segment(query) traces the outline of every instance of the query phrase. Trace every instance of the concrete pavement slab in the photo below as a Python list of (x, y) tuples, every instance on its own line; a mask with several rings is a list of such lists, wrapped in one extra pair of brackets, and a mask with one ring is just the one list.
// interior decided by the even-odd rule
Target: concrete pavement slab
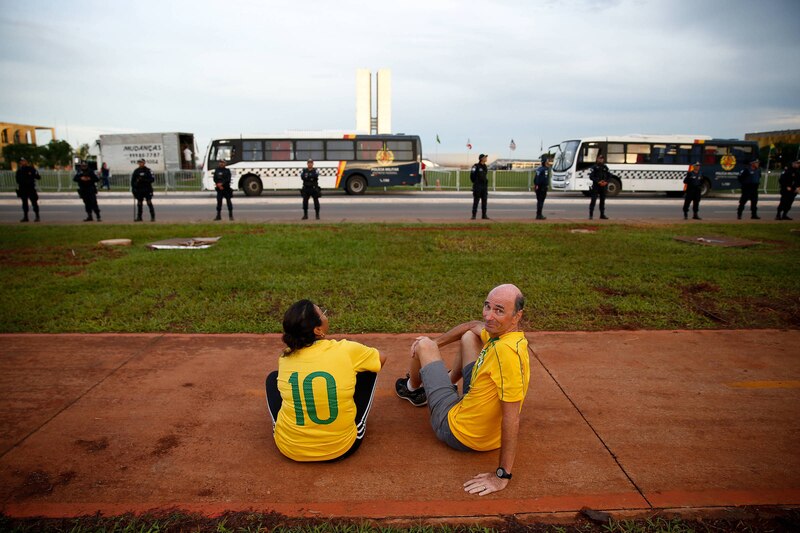
[[(0, 496), (4, 513), (14, 516), (70, 516), (99, 511), (108, 514), (172, 507), (209, 513), (227, 510), (273, 510), (297, 516), (408, 517), (449, 517), (575, 511), (584, 506), (609, 510), (647, 510), (654, 506), (754, 503), (799, 503), (796, 461), (798, 388), (748, 388), (747, 381), (774, 381), (782, 366), (786, 382), (799, 379), (797, 363), (788, 355), (800, 339), (799, 332), (720, 332), (529, 333), (534, 351), (531, 390), (523, 408), (522, 429), (513, 480), (506, 490), (481, 499), (462, 492), (461, 484), (476, 473), (494, 470), (498, 453), (458, 453), (437, 442), (428, 424), (427, 410), (414, 408), (394, 395), (394, 379), (405, 372), (412, 335), (352, 335), (347, 338), (377, 347), (390, 358), (380, 377), (365, 442), (353, 458), (330, 464), (297, 464), (281, 456), (273, 444), (262, 384), (266, 373), (275, 368), (282, 344), (278, 335), (0, 335), (0, 375), (14, 375), (2, 382), (7, 392), (0, 401), (0, 411), (13, 420), (3, 423), (4, 450), (0, 456)], [(759, 347), (758, 373), (752, 359), (739, 353), (742, 346)], [(718, 413), (732, 435), (720, 446), (722, 430), (713, 427)], [(739, 464), (743, 453), (761, 453), (757, 461), (745, 467)], [(676, 356), (667, 340), (685, 345), (684, 356)], [(700, 388), (699, 398), (672, 398), (672, 391), (685, 395)], [(724, 409), (704, 404), (707, 398), (722, 400)], [(735, 431), (741, 431), (747, 442), (738, 442)], [(47, 402), (54, 403), (49, 411), (39, 413)], [(33, 396), (26, 404), (13, 399)], [(721, 490), (726, 498), (710, 497)]]
[(614, 332), (536, 335), (536, 351), (539, 360), (616, 457), (620, 465), (653, 507), (708, 506), (800, 503), (800, 377), (800, 331), (706, 331)]

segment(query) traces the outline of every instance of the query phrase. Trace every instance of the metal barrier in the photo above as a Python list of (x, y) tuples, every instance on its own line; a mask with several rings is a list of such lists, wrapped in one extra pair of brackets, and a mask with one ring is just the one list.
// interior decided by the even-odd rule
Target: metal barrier
[[(452, 169), (426, 169), (424, 184), (421, 184), (421, 190), (471, 190), (470, 170)], [(513, 190), (532, 191), (534, 170), (491, 170), (488, 175), (490, 191), (503, 190)]]
[[(420, 184), (420, 190), (441, 190), (470, 191), (472, 186), (469, 177), (471, 171), (458, 169), (425, 169), (425, 179)], [(168, 171), (154, 173), (155, 181), (153, 185), (155, 191), (200, 191), (202, 187), (202, 171)], [(531, 191), (535, 172), (531, 170), (505, 171), (493, 170), (489, 172), (490, 190)], [(40, 192), (58, 192), (75, 190), (78, 186), (72, 181), (75, 173), (71, 171), (39, 170), (42, 179), (36, 184)], [(778, 181), (781, 171), (771, 171), (763, 174), (763, 182), (759, 190), (764, 193), (779, 193)], [(14, 171), (0, 171), (0, 192), (14, 192), (17, 187)], [(125, 191), (130, 190), (130, 175), (114, 174), (109, 177), (110, 190)], [(98, 184), (98, 190), (102, 185), (102, 179)]]
[[(471, 190), (470, 171), (457, 169), (425, 169), (425, 181), (420, 184), (420, 190), (444, 190), (467, 191)], [(489, 183), (491, 191), (504, 190), (532, 191), (535, 171), (531, 170), (513, 171), (491, 170), (489, 174)], [(760, 189), (761, 193), (779, 193), (779, 179), (781, 171), (774, 170), (762, 175), (762, 183)], [(738, 192), (738, 189), (733, 189), (719, 192)]]
[[(168, 171), (166, 172), (154, 172), (155, 181), (153, 185), (155, 191), (200, 191), (202, 182), (202, 171)], [(77, 186), (73, 181), (74, 171), (38, 170), (42, 180), (37, 182), (37, 189), (42, 192), (59, 192), (76, 190)], [(125, 191), (130, 190), (131, 175), (121, 174), (114, 174), (109, 177), (110, 190)], [(0, 171), (0, 192), (14, 192), (17, 187), (14, 171)], [(99, 189), (102, 185), (102, 178), (97, 185)]]

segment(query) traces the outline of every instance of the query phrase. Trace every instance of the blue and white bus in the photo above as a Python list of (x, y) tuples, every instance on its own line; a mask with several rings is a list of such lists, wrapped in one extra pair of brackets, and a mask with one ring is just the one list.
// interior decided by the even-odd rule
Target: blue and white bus
[(706, 195), (709, 191), (739, 188), (737, 177), (740, 170), (759, 155), (757, 142), (731, 139), (715, 139), (707, 136), (687, 135), (630, 135), (594, 137), (565, 141), (551, 148), (551, 153), (555, 148), (555, 158), (552, 170), (551, 186), (553, 190), (587, 192), (591, 184), (589, 172), (598, 154), (604, 154), (609, 171), (620, 179), (614, 178), (608, 184), (608, 195), (615, 196), (621, 191), (638, 192), (660, 192), (680, 194), (683, 189), (683, 180), (690, 164), (701, 162), (701, 173), (704, 179), (702, 194)]
[(349, 194), (363, 194), (368, 187), (380, 187), (402, 185), (419, 185), (423, 171), (421, 142), (418, 136), (399, 134), (371, 135), (303, 133), (297, 134), (271, 135), (213, 139), (209, 144), (203, 166), (203, 190), (214, 190), (213, 173), (220, 159), (224, 159), (232, 175), (232, 187), (243, 190), (247, 196), (258, 196), (265, 190), (300, 189), (302, 185), (301, 174), (308, 159), (314, 160), (319, 176), (320, 187), (324, 189), (343, 189)]

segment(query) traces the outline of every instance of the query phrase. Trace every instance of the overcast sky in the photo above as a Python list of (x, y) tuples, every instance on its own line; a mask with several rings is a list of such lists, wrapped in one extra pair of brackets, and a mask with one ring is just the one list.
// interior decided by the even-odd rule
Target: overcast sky
[(355, 130), (355, 80), (357, 68), (392, 69), (392, 130), (421, 135), (425, 152), (464, 152), (469, 138), (474, 151), (508, 156), (510, 139), (516, 142), (515, 158), (538, 157), (541, 147), (579, 136), (638, 133), (683, 133), (742, 138), (745, 132), (800, 128), (800, 0), (641, 0), (497, 1), (403, 0), (398, 2), (266, 0), (212, 2), (207, 0), (179, 1), (0, 0), (0, 120), (57, 127), (57, 135), (74, 144), (93, 141), (100, 133), (179, 131), (194, 133), (202, 151), (211, 137), (243, 133), (277, 133), (289, 130)]

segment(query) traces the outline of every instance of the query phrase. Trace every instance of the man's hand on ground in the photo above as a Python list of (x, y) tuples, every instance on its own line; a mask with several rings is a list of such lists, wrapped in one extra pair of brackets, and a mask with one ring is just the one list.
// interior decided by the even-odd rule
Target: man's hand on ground
[(491, 473), (481, 473), (464, 483), (463, 487), (465, 491), (471, 494), (477, 494), (482, 496), (502, 490), (507, 486), (509, 480), (500, 478), (493, 472)]

